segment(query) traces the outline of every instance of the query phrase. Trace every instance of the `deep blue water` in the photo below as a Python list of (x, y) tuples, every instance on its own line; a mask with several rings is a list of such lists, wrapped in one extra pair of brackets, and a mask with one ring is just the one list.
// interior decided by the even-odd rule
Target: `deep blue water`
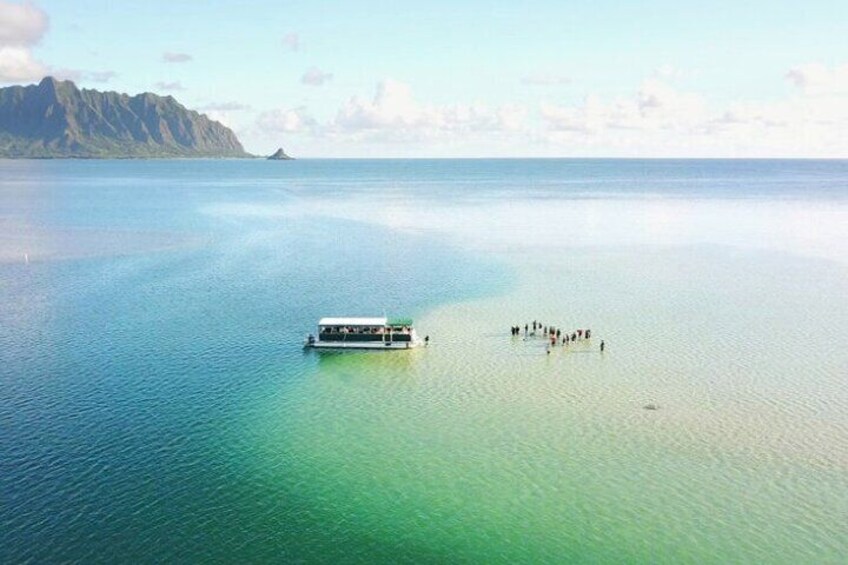
[[(28, 265), (19, 259), (0, 265), (0, 412), (3, 503), (0, 510), (2, 561), (77, 559), (173, 559), (186, 541), (186, 529), (171, 530), (175, 519), (201, 537), (204, 526), (185, 517), (232, 493), (205, 490), (238, 483), (225, 467), (240, 454), (220, 438), (222, 430), (239, 426), (247, 406), (305, 374), (319, 359), (302, 354), (299, 343), (319, 317), (335, 312), (350, 315), (413, 314), (446, 301), (481, 295), (505, 283), (508, 277), (497, 264), (414, 236), (356, 222), (327, 218), (252, 219), (231, 223), (201, 213), (204, 205), (240, 202), (281, 204), (298, 195), (320, 192), (330, 176), (338, 191), (350, 164), (306, 163), (282, 169), (262, 162), (215, 161), (61, 161), (52, 162), (4, 162), (0, 194), (2, 218), (13, 223), (7, 230), (38, 233), (61, 250), (44, 260), (32, 249)], [(158, 241), (196, 235), (199, 240), (164, 251), (139, 250), (125, 255), (99, 249), (104, 239), (145, 240), (144, 232), (156, 232)], [(74, 237), (80, 231), (89, 235), (82, 243), (50, 240)], [(61, 257), (69, 248), (74, 258)]]

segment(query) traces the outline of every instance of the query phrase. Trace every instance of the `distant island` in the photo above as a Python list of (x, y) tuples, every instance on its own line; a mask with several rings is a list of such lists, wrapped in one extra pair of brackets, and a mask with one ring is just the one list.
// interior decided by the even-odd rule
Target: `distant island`
[(102, 92), (91, 89), (80, 89), (72, 82), (46, 77), (38, 85), (0, 87), (0, 158), (128, 158), (251, 157), (230, 129), (200, 113), (186, 108), (172, 97), (146, 93), (131, 96), (115, 92)]
[(295, 159), (284, 152), (283, 148), (279, 148), (275, 153), (267, 157), (268, 160), (293, 160)]

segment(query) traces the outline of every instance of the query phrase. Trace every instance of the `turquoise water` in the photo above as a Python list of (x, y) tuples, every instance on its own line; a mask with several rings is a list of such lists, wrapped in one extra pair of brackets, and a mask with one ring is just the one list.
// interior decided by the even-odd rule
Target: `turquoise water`
[[(0, 456), (0, 561), (162, 561), (539, 562), (841, 562), (848, 550), (848, 351), (848, 161), (606, 161), (602, 160), (308, 161), (285, 163), (258, 161), (93, 161), (0, 163)], [(399, 354), (304, 354), (299, 343), (320, 316), (382, 314), (412, 314), (433, 346)], [(547, 353), (541, 341), (509, 337), (508, 327), (535, 319), (569, 328), (593, 327), (593, 339)]]

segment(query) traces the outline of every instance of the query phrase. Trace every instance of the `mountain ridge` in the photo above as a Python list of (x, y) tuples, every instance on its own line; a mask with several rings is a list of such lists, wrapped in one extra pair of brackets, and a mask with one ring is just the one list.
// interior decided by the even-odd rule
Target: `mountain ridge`
[(80, 89), (70, 80), (63, 81), (47, 76), (36, 85), (0, 87), (0, 158), (71, 158), (250, 157), (230, 128), (182, 105), (171, 95), (163, 96), (148, 92), (132, 96), (112, 91), (103, 92), (92, 89)]

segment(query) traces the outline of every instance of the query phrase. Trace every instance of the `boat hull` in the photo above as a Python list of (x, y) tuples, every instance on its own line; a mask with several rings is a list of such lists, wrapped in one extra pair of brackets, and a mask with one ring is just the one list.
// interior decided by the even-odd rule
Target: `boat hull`
[(401, 350), (417, 348), (423, 345), (422, 340), (405, 341), (385, 342), (380, 341), (370, 342), (328, 342), (316, 341), (312, 343), (306, 342), (303, 346), (308, 349), (358, 350)]

